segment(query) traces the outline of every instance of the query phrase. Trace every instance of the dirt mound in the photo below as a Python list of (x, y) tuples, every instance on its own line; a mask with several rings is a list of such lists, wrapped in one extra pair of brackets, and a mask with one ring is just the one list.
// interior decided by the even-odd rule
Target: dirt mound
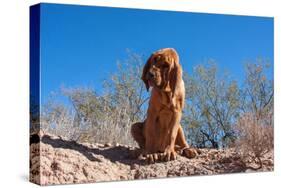
[[(153, 164), (149, 164), (144, 161), (132, 158), (132, 154), (137, 149), (133, 147), (122, 145), (78, 143), (59, 137), (48, 135), (41, 135), (39, 139), (31, 143), (30, 148), (30, 181), (43, 185), (62, 184), (83, 183), (107, 181), (126, 180), (180, 176), (201, 175), (206, 175), (241, 172), (250, 172), (255, 170), (245, 167), (237, 153), (232, 149), (223, 150), (207, 149), (200, 149), (200, 155), (193, 159), (189, 159), (179, 156), (176, 161), (164, 162), (160, 162)], [(263, 167), (257, 171), (273, 171), (273, 153), (269, 153), (265, 158)]]

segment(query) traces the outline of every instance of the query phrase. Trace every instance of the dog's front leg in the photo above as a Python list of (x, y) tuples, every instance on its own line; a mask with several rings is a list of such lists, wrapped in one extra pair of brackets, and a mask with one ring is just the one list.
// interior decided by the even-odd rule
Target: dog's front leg
[(158, 149), (157, 140), (156, 141), (157, 137), (156, 123), (157, 115), (156, 110), (151, 107), (148, 110), (148, 116), (145, 122), (144, 134), (145, 136), (145, 145), (143, 154), (147, 160), (147, 161), (151, 162), (155, 162), (159, 159), (158, 158), (159, 153), (157, 153)]
[(168, 131), (166, 137), (166, 145), (164, 153), (162, 158), (166, 161), (168, 161), (176, 159), (175, 144), (176, 139), (179, 128), (179, 125), (181, 117), (181, 111), (175, 110), (174, 110), (172, 118), (168, 126)]

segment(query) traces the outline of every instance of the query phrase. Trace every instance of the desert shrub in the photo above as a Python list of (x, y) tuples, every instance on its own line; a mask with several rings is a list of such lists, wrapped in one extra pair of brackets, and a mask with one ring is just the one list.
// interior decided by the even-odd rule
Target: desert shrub
[(204, 64), (200, 64), (194, 67), (191, 75), (184, 74), (184, 78), (186, 90), (186, 105), (182, 120), (182, 124), (185, 128), (187, 137), (190, 144), (196, 147), (209, 147), (216, 148), (221, 147), (226, 148), (235, 145), (235, 141), (239, 136), (235, 129), (235, 124), (241, 119), (245, 118), (244, 114), (253, 113), (258, 123), (251, 123), (254, 124), (263, 124), (267, 121), (271, 121), (269, 117), (273, 116), (273, 106), (274, 98), (272, 72), (272, 68), (267, 60), (260, 58), (254, 61), (247, 62), (244, 69), (245, 75), (243, 82), (238, 83), (228, 74), (219, 71), (218, 67), (215, 62), (211, 60)]
[(119, 108), (119, 106), (115, 106), (111, 101), (110, 103), (108, 96), (98, 96), (92, 89), (88, 88), (76, 88), (72, 89), (64, 89), (64, 94), (68, 97), (72, 104), (75, 110), (75, 114), (73, 127), (77, 127), (80, 131), (79, 134), (78, 141), (83, 142), (95, 142), (104, 143), (108, 142), (115, 143), (128, 143), (132, 145), (133, 141), (130, 135), (130, 127), (132, 122), (130, 119), (130, 113), (124, 105), (124, 108)]
[(245, 163), (248, 161), (253, 161), (257, 160), (259, 164), (258, 168), (262, 168), (262, 157), (269, 152), (273, 150), (274, 144), (273, 118), (273, 113), (269, 113), (268, 115), (261, 118), (257, 118), (256, 114), (248, 113), (242, 116), (238, 121), (236, 128), (239, 136), (236, 142), (236, 148), (241, 155), (242, 158)]
[(273, 112), (274, 94), (273, 82), (273, 78), (268, 75), (273, 73), (272, 67), (270, 65), (266, 60), (262, 59), (257, 59), (256, 62), (249, 63), (245, 64), (245, 79), (243, 85), (241, 89), (241, 109), (244, 113), (249, 112), (255, 114), (257, 118), (263, 118), (263, 116), (268, 116), (269, 113)]
[(262, 163), (261, 159), (264, 155), (273, 150), (274, 133), (273, 129), (274, 129), (273, 121), (274, 113), (273, 105), (274, 101), (273, 80), (268, 76), (272, 70), (268, 62), (263, 59), (257, 59), (257, 61), (253, 63), (247, 63), (245, 66), (245, 76), (244, 85), (241, 89), (240, 93), (241, 107), (241, 113), (240, 117), (237, 121), (237, 131), (238, 139), (236, 145), (236, 149), (240, 152), (242, 157), (245, 161), (250, 160), (257, 160), (262, 168)]
[(227, 147), (235, 138), (235, 134), (232, 126), (235, 122), (235, 120), (239, 113), (239, 107), (240, 103), (239, 98), (239, 89), (236, 81), (231, 79), (231, 77), (226, 73), (222, 74), (218, 71), (218, 67), (215, 62), (209, 60), (207, 64), (199, 65), (194, 67), (192, 75), (185, 74), (184, 78), (186, 90), (186, 106), (183, 118), (182, 124), (187, 126), (186, 128), (188, 139), (193, 146), (198, 147), (213, 147), (211, 148)]
[(70, 139), (82, 142), (111, 143), (117, 143), (133, 145), (136, 144), (133, 139), (130, 132), (131, 126), (135, 122), (144, 120), (148, 98), (148, 95), (144, 86), (140, 78), (142, 71), (143, 61), (141, 57), (135, 54), (130, 53), (128, 59), (121, 63), (117, 62), (117, 71), (109, 77), (105, 79), (102, 88), (102, 92), (98, 93), (92, 87), (61, 87), (61, 90), (55, 95), (68, 99), (68, 104), (62, 103), (54, 99), (58, 97), (51, 97), (50, 101), (43, 106), (42, 121), (42, 128), (46, 131), (58, 135), (65, 136)]
[(79, 130), (78, 128), (74, 126), (74, 111), (70, 108), (66, 106), (63, 104), (55, 102), (51, 100), (52, 101), (49, 101), (43, 106), (43, 110), (41, 114), (40, 123), (41, 129), (45, 132), (47, 132), (56, 135), (65, 137), (72, 140), (77, 140), (79, 136)]

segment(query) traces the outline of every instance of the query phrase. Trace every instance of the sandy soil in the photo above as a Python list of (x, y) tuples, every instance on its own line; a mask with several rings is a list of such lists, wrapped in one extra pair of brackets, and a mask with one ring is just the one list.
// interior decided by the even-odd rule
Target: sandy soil
[[(83, 183), (107, 181), (127, 180), (181, 176), (202, 175), (209, 175), (227, 173), (247, 172), (266, 171), (272, 171), (274, 166), (273, 157), (273, 152), (267, 155), (263, 160), (263, 166), (260, 170), (255, 170), (245, 167), (237, 153), (232, 149), (223, 150), (207, 149), (200, 149), (200, 153), (195, 159), (188, 159), (184, 157), (178, 156), (177, 160), (173, 161), (150, 164), (143, 160), (135, 159), (134, 155), (136, 148), (124, 145), (99, 144), (79, 143), (55, 136), (49, 135), (41, 135), (39, 139), (36, 137), (30, 146), (30, 180), (35, 183), (43, 185), (64, 184)], [(252, 161), (252, 168), (257, 165)]]

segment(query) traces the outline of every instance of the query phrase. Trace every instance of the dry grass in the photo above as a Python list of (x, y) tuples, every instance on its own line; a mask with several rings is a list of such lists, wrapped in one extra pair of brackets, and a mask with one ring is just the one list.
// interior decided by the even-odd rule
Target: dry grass
[(260, 116), (259, 117), (253, 114), (248, 113), (243, 116), (239, 119), (236, 127), (238, 132), (239, 137), (236, 143), (236, 147), (239, 151), (245, 163), (254, 161), (258, 161), (257, 162), (259, 166), (256, 168), (262, 168), (263, 163), (261, 158), (269, 152), (273, 150), (274, 146), (273, 115), (271, 114)]
[(135, 143), (130, 133), (130, 128), (132, 123), (128, 114), (125, 109), (117, 110), (105, 110), (102, 112), (102, 116), (96, 116), (86, 121), (86, 120), (77, 119), (74, 112), (71, 112), (69, 109), (65, 108), (61, 105), (56, 104), (54, 105), (49, 105), (50, 111), (42, 116), (41, 121), (41, 128), (44, 132), (49, 133), (53, 135), (62, 136), (68, 139), (73, 140), (78, 142), (99, 143), (114, 143), (125, 144), (133, 146)]

